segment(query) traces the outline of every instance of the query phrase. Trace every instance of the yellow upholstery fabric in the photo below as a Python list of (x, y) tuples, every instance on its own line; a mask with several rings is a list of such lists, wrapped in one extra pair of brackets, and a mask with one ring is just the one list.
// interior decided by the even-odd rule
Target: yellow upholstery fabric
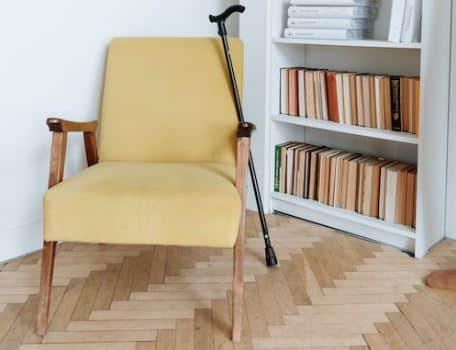
[[(99, 155), (100, 163), (67, 180), (48, 191), (44, 201), (44, 218), (45, 240), (99, 243), (175, 245), (186, 246), (233, 247), (238, 232), (241, 210), (240, 197), (234, 185), (237, 119), (220, 40), (215, 38), (125, 38), (113, 40), (109, 48), (101, 112)], [(240, 40), (231, 39), (232, 53), (239, 84), (242, 89), (243, 49)]]
[[(202, 162), (213, 162), (235, 164), (235, 135), (237, 124), (236, 111), (232, 99), (229, 79), (224, 61), (223, 51), (220, 39), (214, 38), (132, 38), (127, 39), (115, 39), (109, 49), (101, 115), (100, 161)], [(243, 67), (243, 45), (238, 39), (231, 39), (231, 51), (239, 83), (242, 83)]]
[(104, 162), (87, 169), (49, 190), (44, 199), (45, 219), (45, 239), (49, 241), (67, 241), (121, 244), (145, 244), (216, 247), (233, 247), (237, 236), (241, 207), (239, 195), (233, 183), (235, 170), (234, 166), (223, 164), (151, 163)]

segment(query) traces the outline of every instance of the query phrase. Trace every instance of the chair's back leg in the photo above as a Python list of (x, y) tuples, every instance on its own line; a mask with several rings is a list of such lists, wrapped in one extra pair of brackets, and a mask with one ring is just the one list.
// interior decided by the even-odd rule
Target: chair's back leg
[(38, 311), (37, 322), (37, 334), (41, 336), (45, 335), (47, 330), (50, 305), (51, 292), (53, 275), (55, 257), (56, 247), (56, 242), (44, 242), (42, 257), (42, 266), (41, 273), (40, 290)]

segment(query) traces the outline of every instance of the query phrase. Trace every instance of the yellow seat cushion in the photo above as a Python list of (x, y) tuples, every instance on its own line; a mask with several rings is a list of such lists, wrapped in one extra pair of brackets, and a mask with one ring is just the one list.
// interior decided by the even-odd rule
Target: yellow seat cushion
[(45, 241), (63, 241), (120, 244), (142, 244), (217, 247), (233, 248), (238, 232), (241, 209), (240, 198), (234, 184), (235, 169), (232, 165), (222, 164), (119, 162), (103, 162), (81, 172), (49, 190), (44, 199), (44, 209)]

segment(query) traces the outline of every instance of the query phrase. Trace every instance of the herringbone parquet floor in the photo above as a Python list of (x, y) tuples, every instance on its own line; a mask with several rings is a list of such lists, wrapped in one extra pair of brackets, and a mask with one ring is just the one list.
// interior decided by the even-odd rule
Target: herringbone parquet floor
[(134, 246), (119, 246), (63, 244), (58, 247), (49, 333), (43, 338), (37, 337), (34, 330), (36, 316), (40, 261), (39, 252), (0, 266), (0, 350), (137, 350), (276, 349), (360, 350), (403, 349), (456, 349), (456, 293), (430, 290), (423, 286), (422, 279), (428, 272), (440, 268), (456, 267), (456, 241), (446, 241), (437, 246), (426, 259), (417, 261), (393, 248), (351, 237), (327, 228), (282, 216), (270, 216), (269, 220), (276, 250), (281, 260), (280, 268), (268, 270), (263, 263), (263, 245), (255, 215), (249, 213), (246, 271), (244, 327), (242, 343), (234, 345), (229, 341), (232, 258), (230, 250), (212, 249), (193, 249)]

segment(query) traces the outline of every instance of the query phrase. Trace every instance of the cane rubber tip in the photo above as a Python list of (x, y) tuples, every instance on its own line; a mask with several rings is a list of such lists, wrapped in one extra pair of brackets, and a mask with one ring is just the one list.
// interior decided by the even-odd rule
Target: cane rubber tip
[(278, 260), (277, 258), (273, 247), (267, 247), (266, 249), (265, 247), (266, 263), (268, 267), (273, 267), (278, 266)]

